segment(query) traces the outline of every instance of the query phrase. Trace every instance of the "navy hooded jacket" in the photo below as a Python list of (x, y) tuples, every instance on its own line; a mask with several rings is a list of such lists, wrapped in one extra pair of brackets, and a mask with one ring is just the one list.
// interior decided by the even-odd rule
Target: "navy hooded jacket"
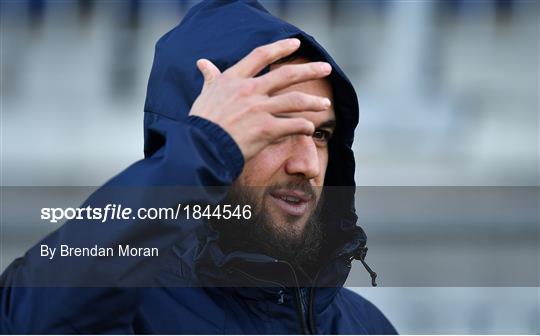
[[(349, 272), (351, 260), (365, 258), (366, 235), (356, 224), (357, 217), (354, 211), (354, 159), (351, 147), (358, 118), (358, 105), (353, 87), (341, 69), (313, 38), (295, 27), (271, 15), (256, 1), (205, 1), (191, 8), (181, 23), (158, 41), (145, 104), (145, 158), (129, 167), (93, 194), (85, 204), (100, 205), (117, 202), (136, 208), (162, 205), (168, 201), (163, 188), (182, 186), (229, 186), (243, 170), (243, 156), (233, 139), (218, 126), (202, 118), (188, 116), (192, 104), (201, 90), (203, 79), (195, 65), (197, 59), (204, 57), (210, 60), (223, 71), (236, 63), (256, 47), (286, 38), (298, 37), (314, 59), (330, 62), (334, 70), (330, 77), (334, 93), (337, 127), (329, 146), (329, 164), (325, 181), (325, 186), (341, 186), (341, 193), (329, 200), (333, 211), (325, 219), (328, 256), (308, 289), (295, 285), (296, 272), (289, 264), (265, 255), (238, 251), (224, 253), (217, 244), (218, 235), (204, 220), (156, 221), (126, 220), (104, 224), (82, 220), (69, 221), (11, 264), (0, 278), (0, 332), (5, 333), (174, 333), (293, 334), (297, 333), (354, 334), (394, 334), (396, 330), (376, 307), (360, 296), (342, 287)], [(149, 262), (147, 258), (128, 258), (68, 257), (51, 260), (39, 256), (39, 245), (111, 246), (120, 242), (136, 242), (142, 246), (158, 246), (162, 252), (158, 262)], [(218, 202), (225, 194), (200, 192), (177, 194), (172, 190), (174, 201), (185, 204), (206, 197)], [(235, 287), (235, 279), (250, 280), (250, 286)]]

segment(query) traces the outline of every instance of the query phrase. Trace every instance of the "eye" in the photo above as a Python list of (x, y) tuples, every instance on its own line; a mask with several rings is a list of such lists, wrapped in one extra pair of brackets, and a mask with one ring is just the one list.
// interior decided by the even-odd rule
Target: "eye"
[(329, 141), (332, 135), (333, 134), (329, 131), (321, 129), (317, 129), (313, 134), (313, 138), (317, 140), (318, 141), (325, 142), (325, 143)]

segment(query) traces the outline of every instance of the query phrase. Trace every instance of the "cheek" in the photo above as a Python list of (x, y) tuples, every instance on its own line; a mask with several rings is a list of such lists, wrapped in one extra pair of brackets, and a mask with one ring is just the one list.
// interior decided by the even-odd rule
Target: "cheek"
[(328, 161), (329, 157), (328, 154), (328, 150), (327, 148), (323, 148), (318, 151), (319, 160), (320, 166), (320, 174), (319, 176), (321, 181), (320, 185), (324, 184), (324, 180), (326, 173), (326, 172), (328, 165)]
[(279, 146), (268, 146), (247, 162), (245, 164), (243, 172), (239, 177), (239, 180), (242, 185), (249, 186), (268, 186), (276, 175), (283, 163), (282, 156), (282, 151)]

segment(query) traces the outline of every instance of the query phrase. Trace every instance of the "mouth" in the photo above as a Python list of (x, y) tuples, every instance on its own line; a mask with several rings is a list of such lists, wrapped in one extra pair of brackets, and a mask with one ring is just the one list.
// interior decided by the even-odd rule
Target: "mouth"
[(312, 196), (302, 191), (289, 189), (281, 189), (270, 193), (271, 199), (277, 206), (280, 209), (288, 215), (297, 217), (301, 217), (308, 212), (310, 203), (312, 200)]

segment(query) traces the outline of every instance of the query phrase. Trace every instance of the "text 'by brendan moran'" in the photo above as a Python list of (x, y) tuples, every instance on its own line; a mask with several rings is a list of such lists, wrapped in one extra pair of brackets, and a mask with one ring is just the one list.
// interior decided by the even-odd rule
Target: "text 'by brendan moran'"
[(40, 256), (52, 259), (56, 257), (84, 257), (88, 256), (93, 257), (112, 257), (116, 256), (125, 257), (155, 257), (159, 256), (159, 249), (155, 247), (133, 247), (129, 245), (122, 245), (120, 244), (114, 247), (101, 247), (96, 244), (92, 247), (75, 247), (65, 244), (60, 245), (57, 247), (52, 247), (42, 244), (40, 247)]

